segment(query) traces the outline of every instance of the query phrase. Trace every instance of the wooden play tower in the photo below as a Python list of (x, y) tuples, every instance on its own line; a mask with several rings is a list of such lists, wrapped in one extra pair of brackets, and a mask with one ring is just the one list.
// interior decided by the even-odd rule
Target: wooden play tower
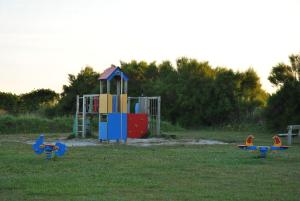
[(76, 113), (73, 131), (76, 136), (85, 137), (91, 130), (91, 117), (97, 115), (98, 115), (98, 138), (100, 142), (113, 140), (126, 142), (127, 138), (140, 138), (144, 137), (148, 134), (156, 135), (160, 135), (160, 106), (161, 100), (159, 96), (155, 97), (128, 97), (127, 93), (128, 91), (128, 76), (118, 67), (113, 65), (107, 69), (99, 76), (100, 86), (100, 94), (86, 94), (81, 97), (77, 95), (76, 108)]

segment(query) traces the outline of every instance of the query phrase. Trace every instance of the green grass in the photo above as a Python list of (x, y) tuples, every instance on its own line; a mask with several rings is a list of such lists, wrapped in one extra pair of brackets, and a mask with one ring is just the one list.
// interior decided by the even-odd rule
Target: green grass
[[(286, 201), (293, 200), (299, 200), (300, 194), (300, 145), (296, 144), (286, 152), (270, 155), (265, 159), (256, 158), (254, 154), (243, 151), (237, 149), (236, 144), (220, 145), (185, 146), (156, 146), (145, 148), (111, 144), (94, 147), (70, 147), (68, 152), (65, 156), (54, 161), (46, 161), (44, 155), (34, 155), (29, 145), (16, 142), (22, 138), (33, 138), (37, 135), (3, 135), (0, 139), (0, 200), (209, 200), (282, 200)], [(226, 139), (242, 142), (248, 133), (239, 132), (201, 131), (183, 131), (175, 133), (180, 137)], [(270, 134), (262, 133), (257, 135), (257, 142), (270, 144)], [(56, 134), (55, 136), (45, 136), (55, 138), (60, 136)]]

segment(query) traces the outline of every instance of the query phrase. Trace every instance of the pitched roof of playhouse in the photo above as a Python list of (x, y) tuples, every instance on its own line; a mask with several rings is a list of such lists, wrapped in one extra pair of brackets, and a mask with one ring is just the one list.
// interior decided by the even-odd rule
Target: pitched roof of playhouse
[(113, 65), (112, 66), (108, 68), (100, 75), (99, 80), (110, 80), (116, 76), (121, 76), (122, 74), (122, 78), (127, 81), (128, 79), (127, 75), (122, 71), (120, 67), (117, 67)]

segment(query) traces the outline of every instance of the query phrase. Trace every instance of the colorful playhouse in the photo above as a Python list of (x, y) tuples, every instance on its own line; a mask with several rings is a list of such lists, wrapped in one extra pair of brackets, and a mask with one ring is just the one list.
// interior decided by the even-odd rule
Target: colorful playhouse
[(100, 85), (100, 94), (86, 94), (81, 97), (77, 96), (76, 107), (76, 114), (73, 133), (78, 136), (85, 137), (91, 130), (91, 119), (96, 116), (98, 119), (98, 134), (100, 142), (113, 140), (126, 142), (127, 138), (143, 138), (149, 133), (156, 135), (160, 134), (160, 97), (128, 97), (127, 93), (128, 89), (128, 77), (120, 68), (112, 65), (112, 66), (104, 71), (99, 77)]

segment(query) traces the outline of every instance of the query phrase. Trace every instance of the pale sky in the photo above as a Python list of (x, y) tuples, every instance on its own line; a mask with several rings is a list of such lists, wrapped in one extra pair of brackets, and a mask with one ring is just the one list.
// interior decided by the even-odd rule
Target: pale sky
[(293, 53), (300, 53), (300, 0), (94, 0), (0, 0), (0, 92), (12, 92), (17, 94), (29, 92), (34, 89), (49, 88), (58, 92), (62, 92), (62, 85), (68, 83), (68, 73), (76, 74), (86, 65), (92, 66), (96, 71), (101, 72), (107, 67), (113, 64), (119, 65), (120, 60), (128, 62), (133, 59), (151, 62), (155, 60), (159, 63), (163, 60), (168, 60), (175, 62), (176, 58), (183, 56), (194, 58), (200, 61), (209, 61), (213, 67), (223, 66), (242, 71), (252, 66), (261, 78), (262, 87), (269, 92), (275, 91), (267, 79), (272, 67), (279, 62), (288, 63), (288, 56)]

